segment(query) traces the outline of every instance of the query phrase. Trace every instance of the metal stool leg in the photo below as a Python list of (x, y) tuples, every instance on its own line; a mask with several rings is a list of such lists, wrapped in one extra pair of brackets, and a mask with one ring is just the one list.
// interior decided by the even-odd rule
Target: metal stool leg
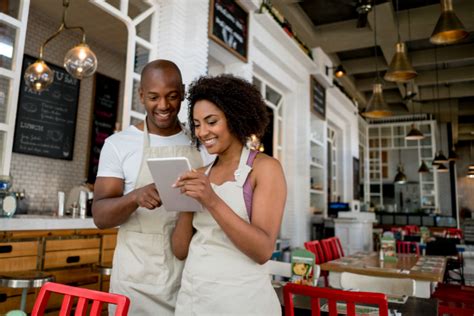
[(28, 290), (28, 288), (24, 288), (22, 289), (21, 302), (20, 307), (21, 311), (25, 311), (26, 309), (26, 302)]

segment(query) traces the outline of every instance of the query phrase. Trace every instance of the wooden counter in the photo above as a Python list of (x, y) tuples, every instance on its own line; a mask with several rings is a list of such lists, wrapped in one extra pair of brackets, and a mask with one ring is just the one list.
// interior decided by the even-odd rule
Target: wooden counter
[[(116, 242), (117, 229), (100, 230), (96, 228), (83, 229), (84, 223), (93, 224), (91, 219), (44, 219), (46, 223), (36, 224), (27, 222), (22, 226), (29, 230), (4, 229), (4, 225), (0, 226), (0, 273), (17, 272), (39, 270), (55, 275), (56, 282), (92, 289), (108, 291), (109, 277), (102, 277), (102, 289), (99, 280), (99, 276), (94, 268), (96, 264), (111, 265)], [(10, 310), (19, 308), (21, 289), (0, 288), (0, 316)], [(27, 300), (27, 311), (30, 312), (39, 289), (30, 289)], [(41, 225), (50, 223), (54, 221), (65, 224), (62, 229), (54, 229), (42, 230), (38, 229)], [(55, 311), (59, 306), (60, 302), (53, 301), (48, 306), (51, 312), (47, 315), (55, 315)], [(64, 229), (64, 226), (70, 225), (74, 226), (75, 220), (82, 221), (77, 229)], [(17, 219), (6, 219), (6, 221), (13, 221)]]

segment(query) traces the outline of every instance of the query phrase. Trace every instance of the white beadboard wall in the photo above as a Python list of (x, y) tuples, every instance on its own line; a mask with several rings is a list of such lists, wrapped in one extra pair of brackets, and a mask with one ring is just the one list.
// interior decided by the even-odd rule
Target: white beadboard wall
[[(56, 211), (57, 207), (57, 191), (63, 191), (68, 193), (72, 187), (78, 185), (86, 179), (90, 122), (93, 92), (93, 76), (82, 80), (80, 86), (80, 92), (76, 124), (76, 129), (74, 147), (74, 155), (72, 161), (47, 158), (29, 155), (13, 153), (11, 165), (11, 174), (13, 178), (13, 190), (26, 190), (26, 202), (31, 210), (42, 212)], [(52, 24), (34, 11), (30, 11), (25, 45), (25, 53), (37, 57), (39, 52), (39, 47), (46, 38), (55, 32), (58, 26)], [(111, 51), (105, 46), (88, 40), (89, 47), (96, 53), (98, 60), (98, 72), (119, 80), (123, 85), (124, 77), (125, 56)], [(64, 57), (67, 51), (80, 41), (79, 33), (72, 31), (65, 31), (47, 45), (44, 56), (46, 61), (58, 65), (62, 65)], [(122, 104), (123, 96), (121, 91), (118, 104)]]

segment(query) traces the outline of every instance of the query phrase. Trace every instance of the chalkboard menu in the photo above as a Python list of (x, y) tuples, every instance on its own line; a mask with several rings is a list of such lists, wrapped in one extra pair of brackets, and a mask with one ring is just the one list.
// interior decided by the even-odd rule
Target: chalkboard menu
[(310, 102), (311, 110), (322, 119), (324, 120), (326, 116), (326, 92), (325, 87), (318, 82), (314, 76), (310, 76)]
[(221, 45), (243, 61), (247, 62), (248, 30), (248, 13), (234, 0), (211, 0), (209, 24), (209, 37)]
[(117, 120), (117, 110), (118, 106), (120, 82), (114, 79), (98, 73), (96, 73), (95, 78), (93, 104), (93, 109), (91, 121), (91, 127), (89, 152), (88, 175), (88, 183), (95, 183), (101, 149), (102, 149), (105, 139), (113, 133), (115, 128), (115, 124)]
[[(13, 151), (19, 153), (59, 159), (72, 160), (74, 147), (75, 129), (80, 82), (67, 73), (65, 69), (54, 65), (50, 63), (46, 63), (54, 72), (54, 81), (48, 88), (42, 91), (38, 92), (27, 87), (22, 78), (20, 88), (14, 139)], [(22, 69), (22, 75), (29, 65), (35, 62), (37, 58), (25, 54)]]

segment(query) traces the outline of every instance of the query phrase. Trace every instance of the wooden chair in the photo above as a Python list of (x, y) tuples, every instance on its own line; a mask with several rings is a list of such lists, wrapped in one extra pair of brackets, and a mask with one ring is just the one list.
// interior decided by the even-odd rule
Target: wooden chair
[(388, 304), (386, 294), (365, 292), (352, 292), (335, 289), (315, 287), (295, 284), (293, 283), (287, 283), (283, 289), (285, 309), (285, 316), (294, 316), (294, 309), (293, 294), (307, 296), (311, 297), (311, 304), (312, 316), (317, 316), (321, 315), (320, 299), (325, 299), (327, 302), (329, 310), (329, 316), (333, 316), (337, 315), (337, 302), (345, 302), (347, 306), (347, 315), (351, 316), (355, 316), (355, 304), (369, 304), (378, 306), (380, 316), (388, 316)]
[(378, 277), (374, 276), (362, 275), (346, 272), (341, 273), (341, 287), (346, 290), (351, 289), (356, 289), (362, 291), (367, 291), (386, 294), (387, 295), (399, 295), (414, 296), (416, 288), (415, 285), (415, 281), (411, 279), (399, 278)]
[(397, 253), (416, 253), (417, 256), (421, 255), (420, 254), (420, 250), (419, 243), (410, 241), (398, 241), (396, 242), (397, 248)]
[(115, 313), (115, 316), (126, 316), (128, 312), (130, 301), (127, 297), (119, 294), (115, 294), (97, 291), (83, 288), (75, 287), (57, 283), (50, 282), (43, 285), (35, 302), (31, 315), (34, 316), (40, 316), (44, 315), (51, 293), (55, 293), (64, 295), (59, 316), (70, 316), (75, 299), (77, 297), (77, 302), (74, 315), (79, 316), (85, 315), (90, 301), (91, 304), (89, 316), (100, 316), (102, 311), (102, 305), (105, 303), (117, 305)]
[[(309, 251), (313, 253), (315, 256), (315, 262), (318, 266), (319, 265), (326, 262), (327, 261), (324, 255), (324, 253), (321, 245), (319, 241), (315, 240), (311, 241), (309, 241), (304, 243), (305, 248)], [(325, 288), (329, 286), (328, 278), (329, 272), (327, 271), (320, 271), (320, 277), (321, 275), (324, 279)]]

